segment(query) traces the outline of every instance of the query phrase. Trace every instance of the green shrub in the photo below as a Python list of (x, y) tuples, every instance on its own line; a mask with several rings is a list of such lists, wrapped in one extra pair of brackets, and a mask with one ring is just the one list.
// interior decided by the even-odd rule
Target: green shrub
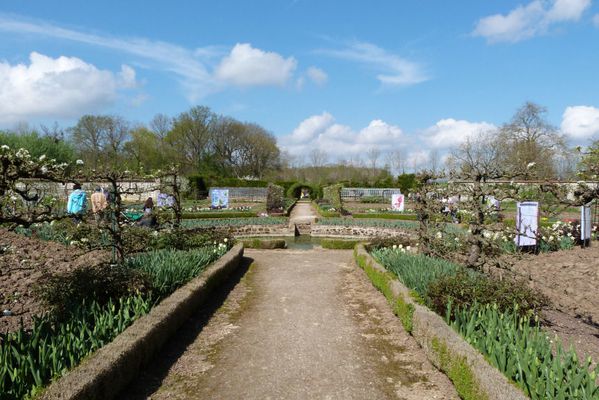
[(319, 186), (301, 182), (296, 182), (287, 189), (286, 193), (286, 197), (291, 198), (300, 199), (301, 191), (304, 187), (310, 190), (310, 198), (313, 200), (321, 197), (321, 189)]
[(260, 217), (258, 218), (225, 218), (203, 219), (191, 219), (182, 221), (182, 226), (186, 228), (213, 227), (235, 227), (249, 225), (288, 225), (289, 219), (285, 217)]
[(370, 219), (385, 219), (398, 220), (413, 221), (417, 221), (418, 219), (417, 215), (413, 214), (406, 214), (391, 212), (386, 213), (352, 213), (353, 218)]
[(416, 230), (419, 226), (418, 222), (414, 221), (389, 220), (371, 219), (361, 219), (345, 218), (325, 217), (323, 214), (323, 217), (316, 222), (321, 225), (347, 226), (348, 227), (356, 226), (363, 227), (375, 227), (397, 229)]
[(238, 218), (253, 218), (257, 217), (257, 213), (250, 211), (236, 211), (218, 210), (214, 210), (216, 211), (199, 212), (185, 213), (182, 215), (182, 219), (199, 219)]
[(272, 184), (268, 184), (267, 195), (266, 208), (268, 212), (278, 212), (282, 213), (284, 210), (284, 191), (283, 187)]
[(542, 308), (548, 305), (549, 299), (541, 293), (531, 289), (523, 282), (510, 279), (499, 280), (482, 274), (474, 273), (467, 273), (463, 270), (458, 270), (456, 275), (444, 275), (429, 284), (427, 291), (427, 295), (431, 309), (441, 315), (445, 313), (449, 301), (457, 308), (467, 308), (476, 303), (481, 304), (496, 304), (501, 312), (512, 310), (515, 304), (519, 305), (518, 311), (522, 316), (527, 315), (539, 314)]
[(40, 281), (35, 291), (36, 296), (54, 316), (63, 320), (82, 304), (94, 302), (101, 306), (112, 300), (124, 297), (136, 293), (146, 293), (150, 288), (150, 284), (146, 276), (138, 271), (129, 269), (119, 265), (102, 264), (97, 266), (79, 268), (63, 273), (45, 276)]
[(342, 212), (343, 206), (341, 196), (341, 191), (343, 186), (339, 184), (328, 186), (323, 188), (323, 199), (329, 202), (336, 211)]

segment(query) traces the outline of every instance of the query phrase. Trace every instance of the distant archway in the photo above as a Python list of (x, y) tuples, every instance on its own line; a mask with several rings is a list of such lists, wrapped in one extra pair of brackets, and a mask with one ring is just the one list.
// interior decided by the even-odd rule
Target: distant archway
[(287, 191), (287, 197), (292, 198), (298, 199), (305, 198), (314, 199), (318, 198), (319, 188), (316, 186), (305, 183), (299, 182), (291, 186)]

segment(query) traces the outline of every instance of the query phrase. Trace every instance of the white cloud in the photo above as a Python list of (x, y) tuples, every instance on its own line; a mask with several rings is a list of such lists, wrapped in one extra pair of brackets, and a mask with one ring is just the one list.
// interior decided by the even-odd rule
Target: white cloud
[(425, 130), (423, 138), (428, 145), (433, 148), (446, 149), (454, 147), (462, 143), (468, 138), (472, 137), (480, 133), (497, 129), (494, 125), (486, 122), (471, 122), (464, 120), (457, 120), (449, 118), (440, 120), (434, 125)]
[(565, 108), (562, 118), (561, 129), (563, 133), (574, 139), (580, 139), (597, 138), (599, 135), (599, 108), (588, 106), (573, 106)]
[(377, 75), (377, 79), (383, 84), (391, 86), (407, 86), (423, 82), (430, 79), (421, 65), (403, 58), (395, 54), (390, 53), (383, 49), (373, 44), (365, 42), (353, 42), (344, 49), (340, 50), (321, 50), (320, 53), (334, 57), (358, 62), (373, 67), (381, 72)]
[(49, 116), (54, 117), (74, 117), (110, 103), (116, 98), (119, 89), (132, 87), (136, 85), (135, 72), (131, 67), (124, 65), (119, 73), (99, 69), (93, 65), (85, 62), (78, 58), (61, 56), (57, 58), (52, 58), (32, 51), (29, 64), (20, 64), (12, 65), (7, 62), (0, 62), (0, 122), (12, 122), (33, 117)]
[(595, 27), (599, 28), (599, 14), (596, 14), (593, 18), (593, 22), (595, 26)]
[(324, 151), (331, 156), (343, 158), (360, 154), (372, 148), (376, 148), (383, 151), (396, 144), (403, 136), (402, 130), (398, 127), (387, 123), (381, 120), (374, 120), (367, 126), (359, 131), (355, 131), (349, 126), (336, 123), (334, 118), (328, 111), (321, 114), (312, 116), (302, 121), (292, 133), (281, 138), (280, 143), (284, 149), (293, 155), (308, 154), (311, 150), (316, 149)]
[(315, 67), (309, 67), (306, 73), (309, 78), (315, 83), (319, 85), (322, 85), (326, 83), (328, 79), (328, 75), (322, 69)]
[(234, 46), (229, 55), (222, 59), (220, 65), (216, 68), (215, 75), (219, 80), (231, 84), (241, 86), (272, 85), (284, 85), (291, 77), (296, 67), (297, 62), (293, 57), (285, 58), (274, 52), (267, 52), (254, 48), (248, 43), (238, 44)]
[(189, 101), (194, 102), (210, 94), (221, 91), (229, 85), (251, 86), (256, 85), (281, 85), (289, 79), (295, 69), (296, 61), (291, 57), (285, 59), (278, 54), (254, 48), (249, 44), (237, 44), (230, 50), (222, 47), (208, 46), (194, 49), (190, 49), (171, 43), (140, 38), (120, 38), (106, 35), (92, 34), (64, 28), (38, 20), (33, 21), (0, 13), (0, 31), (30, 34), (72, 41), (115, 50), (135, 56), (142, 60), (144, 65), (176, 75)]
[(313, 140), (316, 135), (324, 131), (334, 123), (334, 118), (329, 112), (324, 112), (321, 114), (312, 116), (302, 121), (289, 137), (289, 140), (294, 143), (305, 143)]
[(573, 22), (578, 21), (591, 4), (591, 0), (554, 0), (550, 1), (534, 0), (526, 5), (520, 5), (505, 15), (497, 14), (482, 18), (477, 23), (472, 35), (484, 37), (491, 43), (500, 42), (516, 42), (546, 33), (551, 25), (562, 22)]

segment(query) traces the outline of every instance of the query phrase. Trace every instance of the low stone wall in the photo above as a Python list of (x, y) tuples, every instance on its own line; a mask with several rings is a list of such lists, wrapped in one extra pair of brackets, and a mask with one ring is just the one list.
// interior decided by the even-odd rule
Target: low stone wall
[(246, 225), (244, 226), (235, 226), (229, 227), (229, 232), (234, 236), (252, 237), (253, 236), (294, 236), (294, 229), (287, 225)]
[(388, 228), (369, 227), (359, 226), (348, 226), (326, 225), (314, 224), (311, 228), (311, 235), (315, 237), (331, 236), (354, 237), (366, 238), (379, 237), (416, 237), (413, 233), (401, 230)]
[(209, 296), (213, 289), (222, 283), (240, 264), (243, 254), (243, 245), (236, 245), (226, 254), (206, 269), (201, 275), (176, 291), (119, 335), (114, 341), (108, 344), (86, 359), (77, 367), (55, 382), (45, 392), (41, 398), (54, 400), (113, 399), (134, 379), (141, 368), (149, 364), (153, 357), (164, 344), (199, 307)]
[[(389, 279), (388, 284), (388, 289), (396, 300), (397, 308), (400, 312), (403, 324), (410, 327), (410, 332), (425, 352), (430, 361), (438, 368), (447, 374), (454, 383), (462, 398), (470, 398), (494, 400), (524, 400), (529, 398), (498, 370), (487, 362), (478, 350), (471, 346), (438, 315), (413, 300), (409, 289), (396, 279)], [(356, 247), (356, 259), (362, 268), (374, 270), (378, 276), (389, 277), (388, 271), (374, 260), (361, 244)]]

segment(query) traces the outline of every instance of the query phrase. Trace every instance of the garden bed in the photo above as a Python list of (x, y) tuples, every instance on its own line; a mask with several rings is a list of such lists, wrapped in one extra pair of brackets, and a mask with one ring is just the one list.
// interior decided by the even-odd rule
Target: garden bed
[(27, 237), (4, 229), (0, 229), (0, 313), (5, 310), (9, 310), (12, 316), (0, 316), (0, 332), (14, 331), (21, 327), (21, 319), (26, 330), (31, 327), (33, 316), (42, 314), (45, 310), (32, 293), (41, 278), (49, 274), (55, 274), (70, 271), (82, 267), (89, 267), (98, 265), (110, 260), (110, 253), (106, 251), (99, 251), (87, 252), (72, 246), (68, 247), (58, 243), (45, 241)]
[[(564, 343), (573, 344), (582, 358), (590, 355), (595, 361), (599, 360), (599, 284), (599, 242), (593, 242), (592, 247), (585, 249), (578, 248), (536, 255), (525, 255), (517, 261), (508, 273), (513, 276), (528, 280), (528, 285), (539, 290), (551, 300), (552, 309), (544, 312), (547, 330), (558, 335)], [(495, 270), (493, 272), (506, 274), (506, 270)]]

